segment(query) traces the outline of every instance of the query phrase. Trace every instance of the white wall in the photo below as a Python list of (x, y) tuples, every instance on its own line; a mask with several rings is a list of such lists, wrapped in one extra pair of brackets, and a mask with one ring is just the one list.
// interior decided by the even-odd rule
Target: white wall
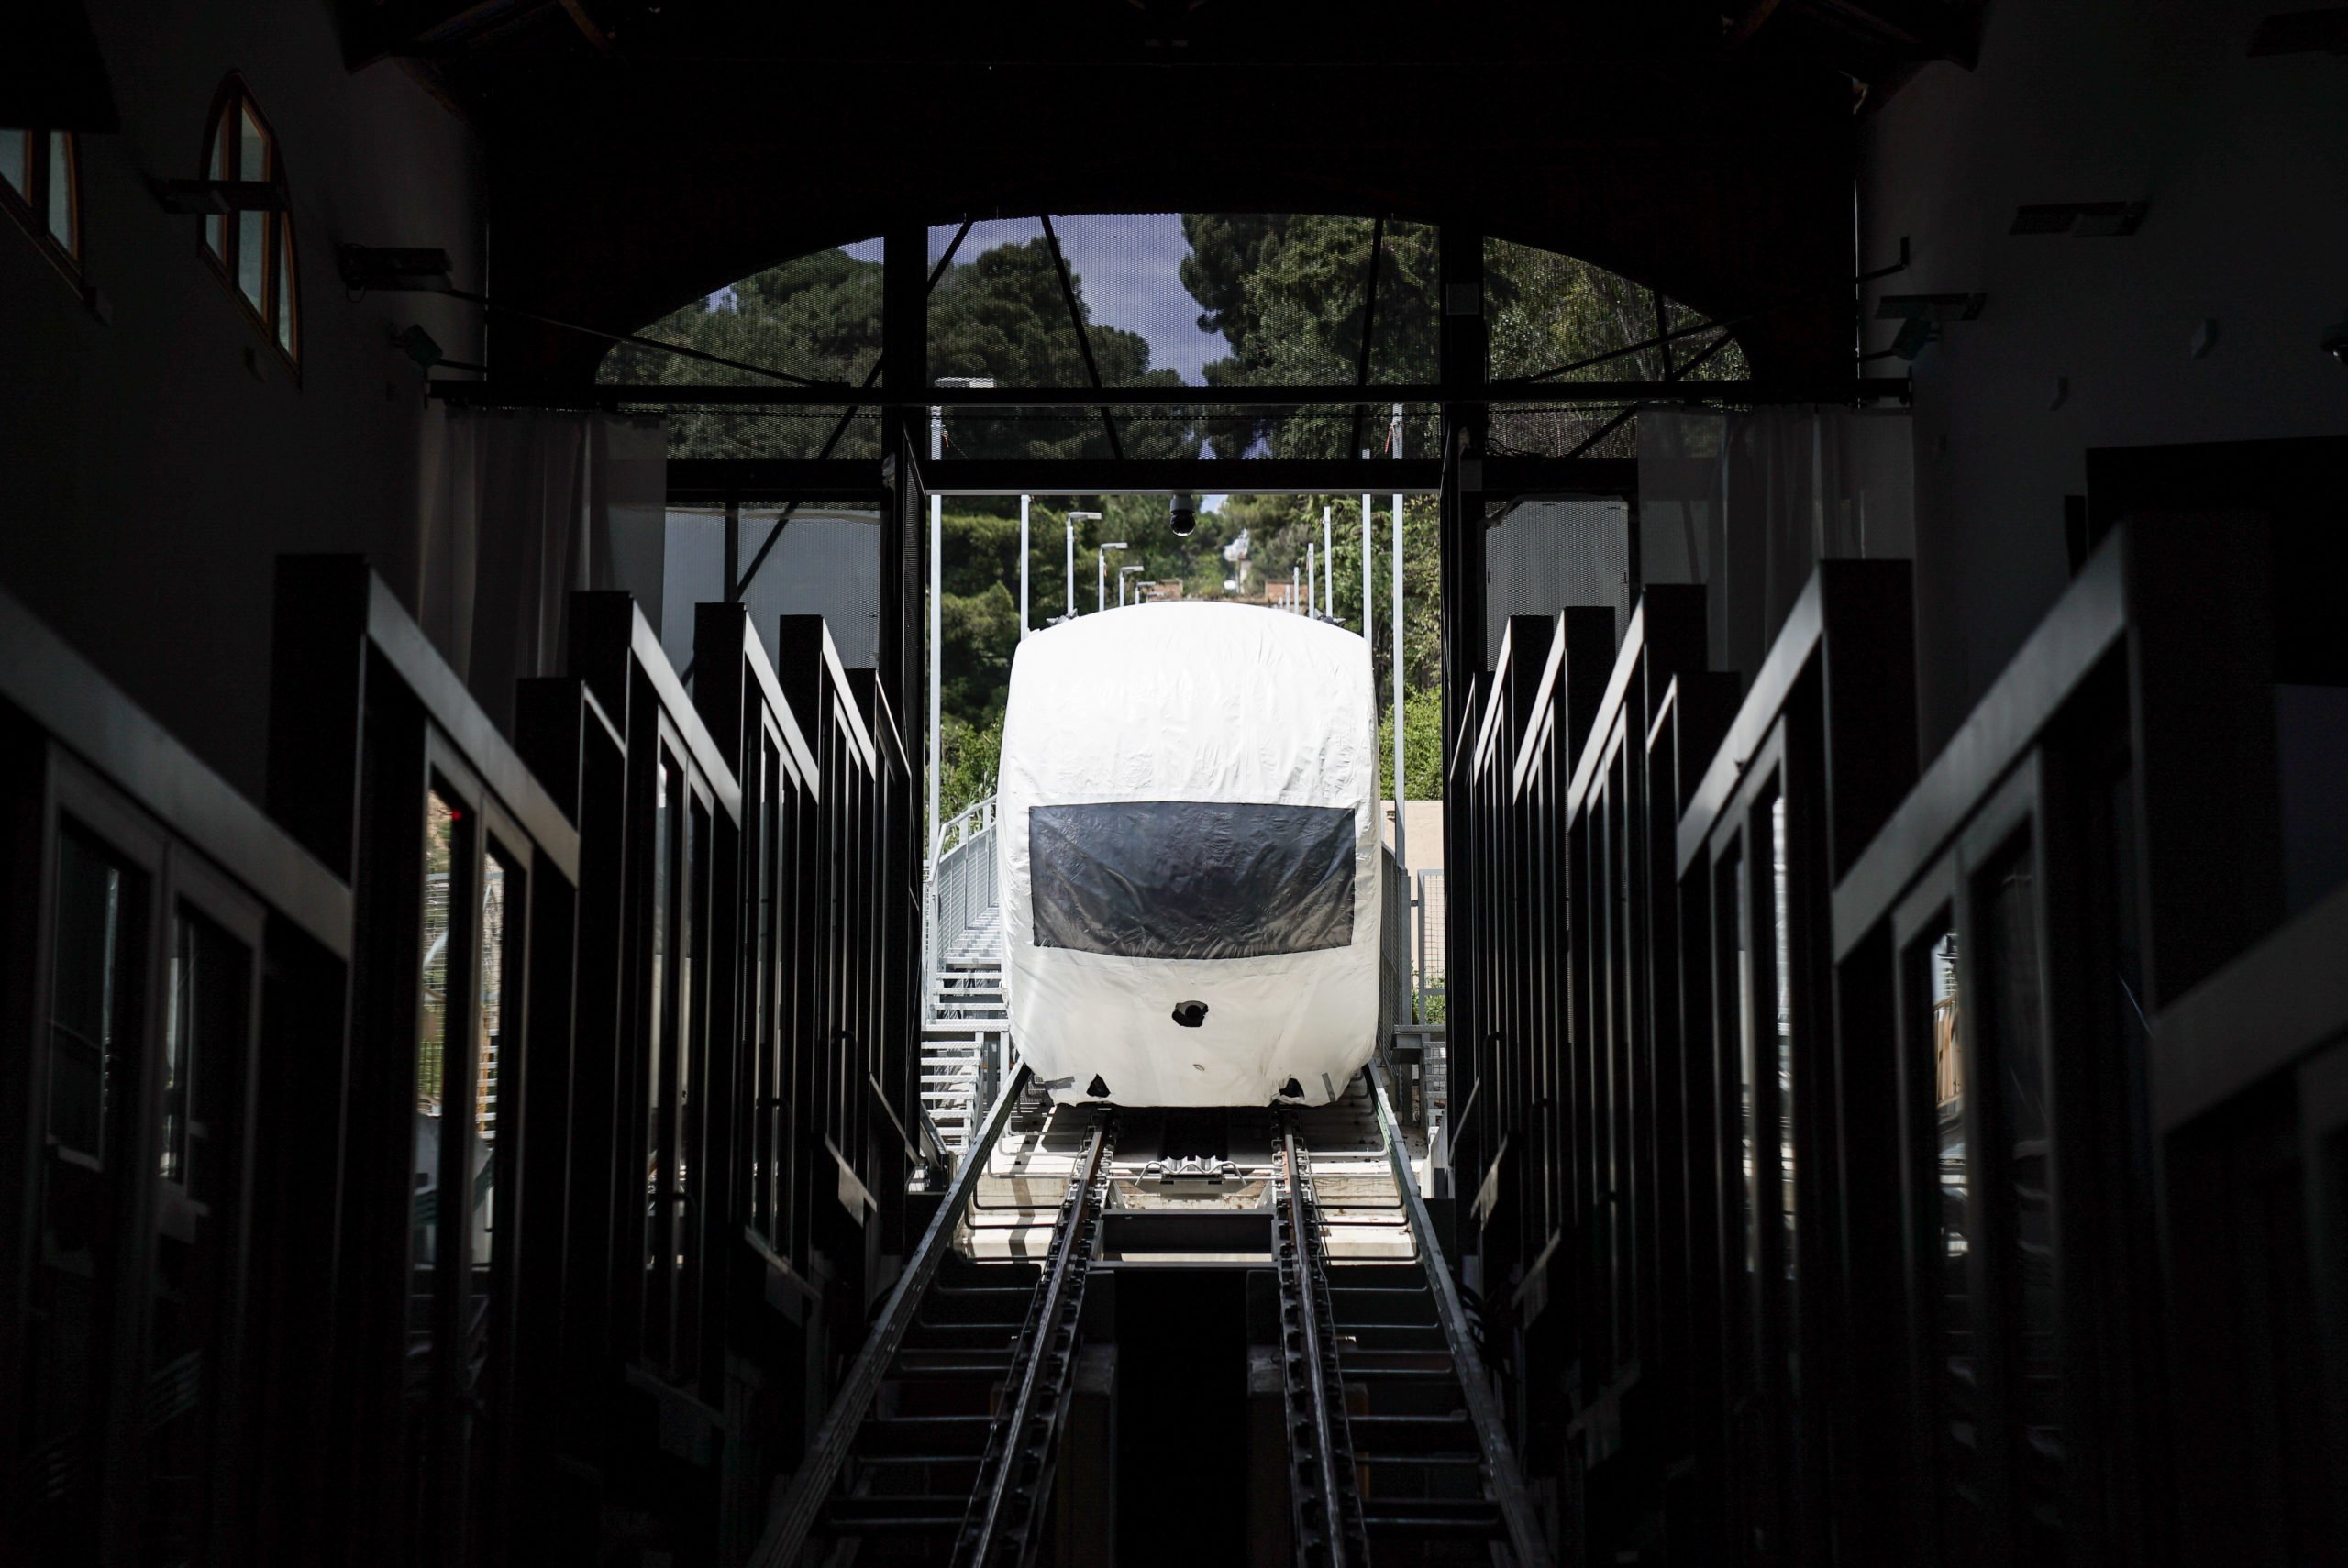
[[(274, 557), (294, 550), (363, 551), (413, 608), (421, 375), (387, 340), (400, 326), (420, 321), (453, 359), (479, 359), (479, 333), (470, 307), (406, 294), (347, 301), (334, 265), (337, 244), (437, 245), (450, 251), (460, 286), (482, 285), (482, 180), (465, 127), (394, 63), (348, 72), (327, 5), (94, 2), (89, 7), (123, 121), (121, 134), (81, 138), (86, 269), (112, 311), (102, 325), (11, 222), (0, 224), (0, 579), (191, 746), (257, 800), (264, 778), (270, 607)], [(291, 183), (303, 310), (302, 376), (297, 385), (199, 252), (198, 218), (164, 214), (145, 187), (148, 177), (196, 177), (213, 95), (230, 69), (239, 70), (279, 138)], [(258, 349), (259, 377), (243, 361), (247, 348)]]
[[(2318, 349), (2320, 330), (2348, 313), (2348, 61), (2323, 54), (2248, 59), (2244, 49), (2272, 0), (2193, 4), (2077, 3), (1991, 6), (1977, 71), (1932, 66), (1865, 124), (1860, 186), (1862, 265), (1881, 265), (1911, 237), (1913, 267), (1870, 288), (1867, 315), (1877, 293), (1987, 293), (1980, 319), (1954, 325), (1916, 361), (1917, 582), (1922, 735), (1927, 756), (1938, 750), (2068, 580), (2062, 497), (2085, 491), (2088, 447), (2348, 432), (2348, 370)], [(2019, 204), (2094, 200), (2148, 201), (2144, 225), (2130, 237), (2009, 237)], [(2198, 324), (2219, 321), (2215, 351), (2196, 361), (2187, 349)], [(1887, 347), (1894, 325), (1868, 321), (1866, 347)], [(2066, 404), (2050, 409), (2056, 378), (2068, 380)]]

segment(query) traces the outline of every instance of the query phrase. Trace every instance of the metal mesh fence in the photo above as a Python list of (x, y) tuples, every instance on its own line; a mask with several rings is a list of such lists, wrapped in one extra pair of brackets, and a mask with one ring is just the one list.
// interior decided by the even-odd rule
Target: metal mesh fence
[(1425, 1021), (1437, 1021), (1441, 1020), (1440, 999), (1445, 994), (1447, 968), (1445, 924), (1445, 873), (1439, 869), (1423, 869), (1415, 873), (1417, 888), (1413, 916), (1420, 1018)]

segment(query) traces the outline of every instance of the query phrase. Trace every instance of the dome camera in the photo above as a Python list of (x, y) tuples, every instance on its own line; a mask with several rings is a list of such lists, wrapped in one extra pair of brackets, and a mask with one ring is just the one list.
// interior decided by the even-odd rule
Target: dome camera
[(2325, 328), (2320, 339), (2320, 348), (2344, 365), (2348, 365), (2348, 315)]
[(1195, 528), (1197, 509), (1194, 496), (1186, 492), (1175, 495), (1172, 499), (1169, 513), (1169, 524), (1171, 531), (1178, 537), (1190, 536)]

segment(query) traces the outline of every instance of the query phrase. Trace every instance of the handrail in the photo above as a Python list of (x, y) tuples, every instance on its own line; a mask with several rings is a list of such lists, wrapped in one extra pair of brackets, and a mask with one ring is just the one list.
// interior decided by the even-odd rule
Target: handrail
[(886, 1305), (809, 1446), (808, 1452), (748, 1560), (753, 1568), (787, 1568), (795, 1563), (817, 1517), (832, 1491), (859, 1427), (912, 1323), (920, 1302), (937, 1272), (992, 1150), (1026, 1084), (1024, 1066), (996, 1101), (891, 1295)]
[(1465, 1324), (1465, 1311), (1414, 1178), (1379, 1066), (1374, 1060), (1367, 1068), (1381, 1131), (1415, 1238), (1422, 1264), (1434, 1294), (1446, 1343), (1490, 1474), (1489, 1478), (1520, 1568), (1548, 1568), (1551, 1559), (1532, 1514), (1503, 1419), (1492, 1396), (1487, 1375)]

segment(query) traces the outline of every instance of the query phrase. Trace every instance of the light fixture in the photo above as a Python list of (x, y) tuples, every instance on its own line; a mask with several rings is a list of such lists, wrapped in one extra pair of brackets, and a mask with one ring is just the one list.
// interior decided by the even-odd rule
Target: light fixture
[(2143, 201), (2103, 201), (2022, 205), (2017, 208), (2008, 234), (2014, 236), (2069, 235), (2077, 237), (2109, 237), (2132, 236), (2141, 225), (2149, 207)]
[(1937, 337), (1942, 325), (1951, 321), (1971, 321), (1979, 315), (1987, 302), (1985, 293), (1888, 294), (1877, 300), (1877, 320), (1899, 320), (1902, 324), (1888, 352), (1905, 361), (1912, 361), (1926, 345)]
[(446, 250), (437, 248), (378, 248), (346, 244), (337, 248), (338, 267), (346, 287), (355, 292), (447, 292), (451, 286), (451, 262)]

